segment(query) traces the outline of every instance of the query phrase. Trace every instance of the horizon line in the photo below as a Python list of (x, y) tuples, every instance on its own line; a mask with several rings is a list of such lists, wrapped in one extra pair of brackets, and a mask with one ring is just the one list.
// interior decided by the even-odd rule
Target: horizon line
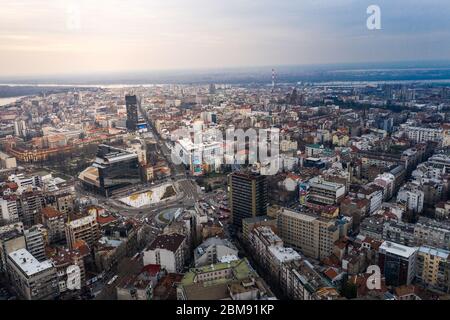
[[(266, 64), (262, 65), (233, 66), (215, 67), (196, 67), (174, 68), (136, 70), (118, 70), (104, 71), (82, 72), (68, 72), (41, 74), (0, 75), (0, 80), (5, 80), (7, 79), (16, 80), (28, 78), (29, 81), (42, 80), (46, 78), (54, 78), (56, 79), (85, 76), (131, 75), (135, 74), (148, 75), (151, 73), (169, 74), (174, 73), (190, 73), (199, 74), (219, 72), (234, 72), (242, 70), (249, 71), (253, 69), (261, 70), (265, 69), (269, 70), (273, 69), (300, 68), (320, 68), (335, 67), (350, 71), (346, 67), (367, 65), (367, 70), (373, 69), (373, 67), (387, 65), (393, 69), (402, 69), (402, 67), (406, 69), (425, 69), (429, 68), (436, 69), (445, 69), (450, 68), (450, 60), (438, 59), (431, 59), (427, 60), (403, 60), (381, 61), (353, 62), (316, 63), (308, 64), (280, 64), (270, 65)], [(408, 67), (401, 65), (415, 64), (417, 65)], [(392, 65), (398, 64), (398, 67)], [(431, 64), (439, 64), (434, 66)], [(366, 70), (361, 68), (358, 70)]]

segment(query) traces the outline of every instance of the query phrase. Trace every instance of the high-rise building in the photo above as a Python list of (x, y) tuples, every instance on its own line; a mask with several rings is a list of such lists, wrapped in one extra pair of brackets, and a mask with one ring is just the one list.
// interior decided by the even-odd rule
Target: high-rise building
[(126, 126), (129, 131), (136, 131), (137, 127), (138, 119), (138, 107), (139, 101), (136, 95), (126, 95), (125, 99), (126, 103), (127, 118), (126, 122)]
[(14, 122), (14, 128), (15, 136), (22, 137), (26, 137), (28, 133), (28, 130), (26, 122), (22, 119), (16, 119)]
[(216, 92), (216, 88), (215, 84), (210, 84), (209, 87), (209, 94), (215, 94)]
[(268, 204), (268, 189), (266, 176), (250, 173), (235, 172), (229, 175), (228, 179), (229, 197), (229, 206), (234, 226), (240, 229), (242, 228), (242, 220), (246, 218), (266, 215)]

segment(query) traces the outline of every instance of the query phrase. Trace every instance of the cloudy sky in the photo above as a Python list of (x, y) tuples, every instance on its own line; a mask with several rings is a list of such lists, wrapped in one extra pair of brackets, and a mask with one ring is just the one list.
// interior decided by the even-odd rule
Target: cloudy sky
[[(450, 0), (226, 0), (0, 0), (0, 76), (19, 75), (35, 75), (173, 69), (215, 68), (247, 66), (270, 66), (296, 64), (304, 65), (313, 64), (418, 60), (450, 60)], [(381, 9), (381, 30), (368, 30), (366, 26), (367, 6), (377, 4)]]

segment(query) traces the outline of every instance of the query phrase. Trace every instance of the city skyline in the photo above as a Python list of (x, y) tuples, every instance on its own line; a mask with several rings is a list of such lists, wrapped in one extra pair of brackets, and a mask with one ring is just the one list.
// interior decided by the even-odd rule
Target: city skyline
[(152, 1), (58, 1), (48, 0), (38, 1), (22, 0), (18, 1), (2, 1), (2, 11), (0, 15), (0, 68), (2, 77), (120, 72), (159, 70), (209, 69), (238, 67), (380, 62), (424, 60), (446, 60), (450, 52), (450, 23), (446, 17), (450, 4), (443, 1), (422, 2), (401, 0), (394, 3), (382, 0), (375, 3), (381, 8), (381, 30), (367, 30), (367, 7), (374, 3), (367, 1), (342, 0), (331, 3), (324, 1), (284, 1), (278, 4), (271, 1), (242, 1), (224, 4), (199, 1), (190, 4), (175, 0), (162, 2)]
[[(276, 315), (305, 307), (304, 301), (377, 302), (391, 301), (450, 300), (450, 29), (449, 0), (282, 0), (240, 0), (218, 1), (196, 0), (0, 0), (0, 302), (50, 300), (63, 307), (69, 301), (143, 301), (158, 313), (204, 318)], [(308, 303), (325, 317), (324, 309), (333, 310), (332, 318), (346, 313)], [(42, 314), (39, 306), (28, 309)]]

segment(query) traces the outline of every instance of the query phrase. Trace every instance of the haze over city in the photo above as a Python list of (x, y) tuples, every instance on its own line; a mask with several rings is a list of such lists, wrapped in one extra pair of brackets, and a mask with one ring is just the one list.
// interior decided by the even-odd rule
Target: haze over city
[[(183, 318), (259, 318), (304, 317), (309, 306), (319, 317), (337, 319), (377, 312), (378, 317), (393, 312), (379, 307), (385, 302), (398, 309), (401, 301), (450, 300), (450, 21), (450, 2), (446, 0), (187, 0), (0, 0), (0, 303), (2, 311), (12, 306), (14, 313), (62, 317), (93, 314), (84, 308), (90, 304), (105, 317), (133, 319), (140, 305), (145, 315)], [(34, 304), (22, 308), (9, 300), (53, 300), (50, 308)], [(359, 314), (354, 308), (364, 300), (372, 304)], [(98, 307), (98, 300), (121, 301)], [(71, 300), (80, 300), (80, 308), (66, 305)], [(405, 305), (412, 311), (423, 306), (413, 303)], [(339, 301), (340, 307), (329, 307), (329, 301)]]
[(311, 0), (299, 1), (240, 0), (222, 1), (198, 0), (194, 1), (170, 0), (166, 1), (116, 0), (80, 1), (72, 0), (23, 0), (11, 1), (1, 0), (0, 5), (0, 76), (83, 74), (102, 72), (134, 72), (138, 71), (292, 65), (305, 65), (312, 64), (440, 60), (447, 59), (450, 53), (450, 20), (448, 16), (450, 5), (448, 1), (421, 1), (417, 0), (377, 1), (381, 9), (382, 30), (370, 30), (366, 29), (367, 7), (373, 2), (350, 0), (324, 1)]

